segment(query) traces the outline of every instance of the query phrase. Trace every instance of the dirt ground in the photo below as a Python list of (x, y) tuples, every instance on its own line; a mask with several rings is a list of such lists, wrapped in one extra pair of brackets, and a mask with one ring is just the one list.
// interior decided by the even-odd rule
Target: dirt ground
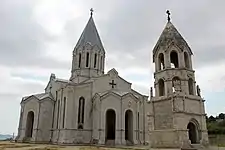
[[(150, 148), (146, 147), (131, 147), (113, 148), (102, 147), (94, 146), (62, 146), (56, 145), (38, 144), (31, 144), (17, 143), (5, 141), (0, 141), (0, 150), (129, 150), (127, 149), (136, 150), (147, 150)], [(225, 147), (210, 146), (207, 150), (225, 150)], [(157, 149), (151, 148), (151, 150), (179, 150), (177, 149)]]
[(89, 146), (62, 146), (56, 145), (38, 144), (33, 144), (17, 143), (5, 141), (0, 141), (0, 150), (123, 150), (127, 149), (144, 150), (148, 149), (145, 147), (136, 147), (128, 148), (130, 147), (118, 148), (109, 148), (105, 147)]

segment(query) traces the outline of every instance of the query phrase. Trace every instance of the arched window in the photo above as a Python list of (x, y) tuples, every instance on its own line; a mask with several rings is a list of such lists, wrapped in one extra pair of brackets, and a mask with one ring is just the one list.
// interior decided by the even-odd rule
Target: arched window
[(190, 68), (189, 60), (187, 52), (184, 52), (184, 56), (185, 66), (186, 68)]
[(172, 88), (173, 92), (180, 92), (181, 90), (181, 82), (179, 77), (174, 77), (172, 80)]
[(170, 56), (171, 68), (178, 68), (179, 66), (178, 56), (177, 52), (173, 51), (170, 53)]
[(86, 67), (90, 66), (89, 65), (89, 52), (87, 52), (86, 57)]
[(63, 123), (62, 128), (66, 127), (65, 126), (65, 119), (66, 105), (66, 97), (64, 97), (63, 106)]
[(159, 69), (160, 70), (166, 69), (165, 68), (164, 59), (164, 57), (163, 53), (160, 53), (158, 57), (158, 63), (159, 67), (158, 65)]
[(159, 87), (159, 96), (164, 96), (165, 94), (165, 88), (163, 79), (161, 79), (158, 81)]
[(189, 90), (189, 94), (192, 95), (194, 94), (193, 85), (193, 79), (191, 78), (189, 78), (188, 83)]
[(95, 52), (94, 59), (94, 68), (96, 68), (97, 64), (97, 54)]
[(84, 117), (84, 111), (85, 105), (85, 101), (84, 97), (80, 97), (79, 102), (78, 117), (78, 129), (83, 129)]
[(78, 66), (80, 69), (81, 65), (81, 53), (79, 53), (79, 58), (78, 62), (79, 60)]

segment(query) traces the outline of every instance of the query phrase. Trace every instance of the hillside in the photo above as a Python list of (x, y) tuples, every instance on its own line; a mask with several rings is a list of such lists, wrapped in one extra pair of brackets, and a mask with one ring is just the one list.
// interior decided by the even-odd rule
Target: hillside
[(10, 135), (6, 134), (8, 135), (0, 134), (0, 140), (4, 140), (7, 139), (12, 138), (12, 135)]

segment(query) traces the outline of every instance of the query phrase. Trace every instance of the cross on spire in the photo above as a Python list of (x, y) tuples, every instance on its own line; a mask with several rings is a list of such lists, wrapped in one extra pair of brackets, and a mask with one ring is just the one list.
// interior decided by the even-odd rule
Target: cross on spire
[(171, 14), (169, 10), (166, 11), (166, 12), (168, 16), (168, 19), (167, 17), (168, 23), (171, 19), (170, 16)]
[(113, 89), (116, 84), (114, 81), (113, 79), (111, 83), (109, 83), (112, 87)]
[(93, 15), (93, 11), (94, 11), (92, 7), (90, 10), (91, 14), (90, 12), (91, 16)]

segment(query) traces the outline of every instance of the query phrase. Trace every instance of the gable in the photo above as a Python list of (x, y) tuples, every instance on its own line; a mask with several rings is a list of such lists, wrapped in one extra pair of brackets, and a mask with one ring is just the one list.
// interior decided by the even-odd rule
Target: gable
[(38, 103), (46, 100), (54, 101), (54, 100), (51, 94), (49, 93), (41, 93), (39, 94), (32, 95), (25, 97), (23, 97), (21, 103), (26, 103), (31, 100), (34, 100), (38, 102)]
[(136, 102), (140, 100), (139, 98), (131, 93), (126, 93), (128, 94), (124, 94), (122, 97), (122, 100), (129, 99), (131, 99), (135, 101)]
[(101, 95), (100, 96), (101, 101), (108, 98), (109, 97), (114, 97), (116, 99), (121, 99), (121, 96), (118, 94), (114, 92), (108, 91), (110, 92), (107, 92)]
[(113, 90), (129, 92), (131, 91), (131, 83), (128, 82), (119, 76), (117, 71), (115, 69), (111, 69), (108, 73), (102, 76), (96, 78), (93, 82), (93, 93), (101, 93), (105, 91)]
[(24, 103), (25, 104), (30, 101), (34, 101), (39, 102), (39, 99), (33, 95), (26, 97), (22, 99), (21, 103)]

